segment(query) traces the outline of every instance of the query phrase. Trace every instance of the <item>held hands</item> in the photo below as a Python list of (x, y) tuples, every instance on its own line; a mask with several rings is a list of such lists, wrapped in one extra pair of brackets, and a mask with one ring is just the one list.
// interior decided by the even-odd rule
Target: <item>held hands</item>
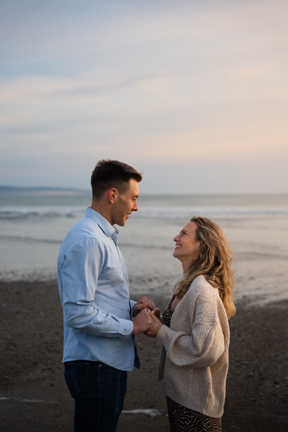
[(160, 310), (157, 308), (156, 307), (154, 303), (149, 297), (143, 296), (142, 296), (133, 307), (133, 317), (136, 317), (137, 314), (144, 309), (147, 309), (152, 312), (158, 317), (160, 317)]
[(142, 309), (133, 320), (133, 329), (132, 334), (137, 335), (143, 333), (147, 336), (152, 337), (156, 337), (157, 334), (159, 330), (162, 325), (161, 321), (155, 316), (155, 314), (146, 309)]
[(160, 327), (156, 330), (155, 322), (156, 323), (160, 322), (160, 326), (162, 325), (157, 317), (160, 317), (160, 311), (155, 305), (153, 301), (148, 297), (142, 296), (133, 307), (133, 316), (135, 317), (133, 320), (133, 329), (132, 334), (137, 335), (141, 333), (146, 333), (144, 334), (151, 337), (155, 337)]
[(158, 332), (163, 324), (162, 323), (155, 315), (156, 314), (150, 313), (150, 316), (152, 320), (152, 324), (144, 334), (149, 337), (156, 337)]
[(133, 320), (133, 329), (132, 334), (137, 335), (145, 332), (153, 325), (153, 321), (151, 317), (152, 313), (148, 312), (148, 310), (146, 309), (142, 309)]

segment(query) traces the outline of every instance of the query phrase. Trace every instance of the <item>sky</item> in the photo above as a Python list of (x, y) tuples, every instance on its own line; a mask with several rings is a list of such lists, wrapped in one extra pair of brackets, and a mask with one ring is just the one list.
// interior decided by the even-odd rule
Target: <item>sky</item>
[(288, 0), (120, 0), (68, 0), (0, 0), (0, 185), (76, 187), (88, 189), (92, 170), (99, 159), (117, 159), (133, 166), (143, 174), (141, 193), (288, 193)]

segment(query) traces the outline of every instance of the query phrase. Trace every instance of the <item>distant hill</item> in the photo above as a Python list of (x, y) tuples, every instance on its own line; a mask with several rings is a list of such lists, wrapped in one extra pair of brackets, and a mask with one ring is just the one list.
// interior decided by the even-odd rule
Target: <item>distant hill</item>
[(67, 191), (68, 192), (88, 192), (90, 191), (85, 189), (69, 188), (64, 188), (47, 186), (33, 187), (14, 186), (4, 185), (0, 185), (0, 192), (8, 192), (13, 193), (13, 192), (17, 193), (22, 192), (41, 192), (41, 191), (45, 192), (49, 191), (53, 192), (63, 192)]

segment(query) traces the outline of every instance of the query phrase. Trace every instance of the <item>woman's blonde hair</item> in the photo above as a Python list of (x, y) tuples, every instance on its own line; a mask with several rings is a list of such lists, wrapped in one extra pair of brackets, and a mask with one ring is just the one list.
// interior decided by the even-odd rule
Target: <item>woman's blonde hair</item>
[(213, 286), (218, 289), (220, 297), (224, 305), (228, 318), (232, 317), (236, 312), (236, 308), (233, 299), (233, 288), (234, 284), (233, 271), (231, 266), (232, 256), (229, 245), (224, 236), (222, 229), (215, 223), (206, 217), (194, 216), (191, 221), (197, 223), (196, 235), (196, 239), (200, 244), (195, 258), (190, 266), (189, 270), (175, 286), (175, 294), (178, 298), (182, 298), (188, 290), (193, 280), (199, 275), (203, 275), (208, 282)]

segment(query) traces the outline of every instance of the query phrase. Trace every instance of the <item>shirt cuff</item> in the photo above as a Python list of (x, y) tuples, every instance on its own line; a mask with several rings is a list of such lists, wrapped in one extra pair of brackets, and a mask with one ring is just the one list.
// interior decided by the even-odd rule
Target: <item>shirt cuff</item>
[(130, 300), (131, 315), (133, 316), (133, 309), (136, 303), (136, 301)]
[(119, 319), (119, 333), (126, 336), (131, 334), (133, 330), (133, 322), (128, 320), (121, 319), (120, 321)]

